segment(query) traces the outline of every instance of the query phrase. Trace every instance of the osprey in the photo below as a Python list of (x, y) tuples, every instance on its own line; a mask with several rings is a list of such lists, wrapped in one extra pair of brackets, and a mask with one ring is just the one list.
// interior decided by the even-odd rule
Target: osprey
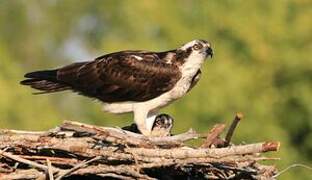
[(176, 49), (162, 52), (157, 52), (134, 50), (129, 50), (112, 53), (101, 56), (91, 61), (73, 63), (67, 66), (51, 70), (36, 71), (25, 74), (25, 79), (20, 84), (27, 85), (42, 92), (38, 93), (52, 93), (67, 90), (71, 90), (85, 96), (97, 99), (104, 103), (103, 110), (113, 113), (121, 113), (134, 112), (134, 120), (143, 135), (150, 135), (154, 121), (158, 114), (159, 109), (182, 97), (198, 82), (201, 73), (200, 69), (204, 61), (208, 56), (212, 57), (213, 53), (211, 46), (206, 40), (193, 40)]

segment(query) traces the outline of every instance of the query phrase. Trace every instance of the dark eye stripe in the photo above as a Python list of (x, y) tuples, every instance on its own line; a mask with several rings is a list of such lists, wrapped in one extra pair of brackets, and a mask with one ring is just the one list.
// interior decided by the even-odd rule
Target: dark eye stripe
[(198, 43), (194, 45), (193, 48), (194, 50), (198, 50), (204, 47), (203, 46), (201, 43)]

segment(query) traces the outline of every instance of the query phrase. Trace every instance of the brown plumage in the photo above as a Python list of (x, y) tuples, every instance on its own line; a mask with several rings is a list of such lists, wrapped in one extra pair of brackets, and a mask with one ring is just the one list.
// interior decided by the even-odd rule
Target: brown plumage
[[(38, 93), (49, 93), (67, 90), (72, 90), (86, 96), (92, 97), (100, 100), (104, 102), (112, 102), (133, 101), (140, 102), (152, 99), (172, 89), (181, 76), (178, 66), (173, 63), (170, 64), (165, 61), (165, 56), (169, 53), (176, 53), (174, 52), (168, 52), (158, 53), (143, 51), (123, 51), (115, 53), (109, 54), (97, 58), (93, 61), (75, 63), (55, 70), (39, 71), (28, 73), (24, 76), (28, 78), (20, 83), (42, 91)], [(173, 58), (175, 61), (179, 61), (177, 59)]]

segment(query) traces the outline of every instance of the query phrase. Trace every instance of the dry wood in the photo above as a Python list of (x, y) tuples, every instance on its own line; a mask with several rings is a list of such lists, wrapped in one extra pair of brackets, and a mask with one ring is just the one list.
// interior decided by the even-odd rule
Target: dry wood
[(10, 153), (2, 151), (0, 151), (0, 155), (11, 159), (16, 161), (17, 162), (27, 164), (35, 168), (36, 168), (46, 171), (48, 170), (48, 167), (37, 163), (36, 162), (25, 159), (22, 158), (16, 155), (14, 155)]
[(48, 169), (49, 180), (54, 180), (53, 171), (51, 161), (50, 163), (49, 159), (47, 159), (47, 163)]
[(117, 128), (103, 127), (97, 127), (81, 123), (75, 122), (67, 121), (59, 127), (63, 130), (73, 131), (77, 133), (94, 135), (92, 137), (114, 143), (122, 143), (131, 145), (144, 146), (148, 147), (165, 145), (168, 146), (176, 146), (181, 144), (182, 142), (200, 137), (200, 135), (191, 129), (188, 131), (179, 135), (163, 137), (147, 137), (141, 134), (139, 134)]
[(209, 132), (205, 141), (201, 146), (203, 148), (207, 148), (216, 143), (218, 138), (225, 128), (225, 124), (216, 124)]
[[(265, 160), (276, 160), (276, 158), (269, 158), (259, 155), (269, 151), (277, 151), (279, 148), (279, 142), (265, 142), (250, 144), (225, 146), (229, 144), (236, 126), (239, 120), (234, 120), (227, 134), (226, 142), (220, 136), (225, 128), (225, 124), (217, 124), (210, 132), (205, 135), (197, 133), (193, 130), (177, 135), (162, 137), (148, 137), (119, 128), (101, 127), (75, 122), (67, 121), (58, 127), (46, 132), (34, 132), (10, 130), (0, 130), (0, 179), (44, 179), (57, 180), (71, 178), (89, 179), (96, 178), (135, 179), (191, 179), (195, 177), (203, 179), (262, 179), (271, 178), (277, 173), (275, 167), (262, 165), (258, 162)], [(184, 144), (184, 142), (199, 138), (206, 138), (203, 144), (198, 147), (191, 147)], [(222, 147), (217, 145), (222, 143)]]
[(21, 169), (17, 169), (17, 170), (11, 173), (7, 174), (0, 174), (0, 179), (7, 180), (34, 180), (32, 179), (40, 180), (44, 180), (46, 176), (44, 172), (36, 170), (37, 169), (25, 169), (27, 170)]
[(61, 179), (69, 174), (70, 174), (87, 165), (90, 163), (91, 163), (100, 159), (102, 158), (98, 156), (96, 157), (91, 159), (87, 161), (82, 162), (78, 164), (72, 168), (68, 170), (64, 171), (63, 172), (59, 174), (58, 178), (55, 180), (61, 180)]
[(240, 121), (243, 117), (243, 114), (239, 112), (240, 113), (236, 113), (235, 117), (226, 135), (225, 140), (225, 146), (228, 146), (230, 144), (232, 136), (233, 136), (235, 129)]
[(195, 149), (189, 148), (183, 149), (179, 148), (165, 149), (155, 149), (137, 148), (125, 149), (126, 152), (133, 153), (146, 157), (159, 157), (179, 159), (188, 158), (199, 158), (203, 157), (220, 158), (228, 156), (239, 155), (251, 154), (272, 151), (277, 151), (279, 148), (279, 143), (277, 142), (263, 142), (265, 143), (260, 143), (234, 146), (225, 148), (201, 149)]

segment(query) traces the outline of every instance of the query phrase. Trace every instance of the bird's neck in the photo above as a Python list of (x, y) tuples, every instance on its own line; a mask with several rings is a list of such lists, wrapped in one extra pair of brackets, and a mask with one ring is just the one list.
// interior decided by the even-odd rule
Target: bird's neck
[(185, 61), (185, 63), (180, 67), (182, 74), (182, 78), (188, 79), (191, 80), (201, 67), (205, 59), (205, 57), (203, 55), (199, 54), (191, 54)]

